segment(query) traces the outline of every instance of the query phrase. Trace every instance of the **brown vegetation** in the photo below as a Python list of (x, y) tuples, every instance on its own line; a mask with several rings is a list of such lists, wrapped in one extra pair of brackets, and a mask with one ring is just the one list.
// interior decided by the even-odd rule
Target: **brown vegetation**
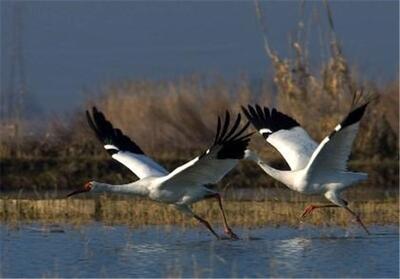
[[(272, 95), (265, 87), (257, 93), (253, 90), (248, 82), (243, 81), (239, 84), (228, 84), (222, 81), (208, 82), (208, 86), (198, 79), (186, 79), (176, 83), (170, 82), (161, 83), (153, 82), (145, 83), (131, 81), (120, 87), (114, 86), (104, 89), (104, 93), (95, 102), (98, 107), (102, 109), (112, 122), (139, 144), (146, 153), (155, 158), (171, 170), (202, 152), (211, 143), (216, 124), (217, 115), (222, 114), (224, 110), (239, 111), (239, 105), (256, 102), (267, 105), (274, 105), (269, 99)], [(60, 188), (71, 187), (93, 178), (98, 179), (109, 178), (108, 182), (113, 183), (135, 179), (130, 173), (111, 160), (86, 123), (84, 112), (80, 111), (69, 122), (53, 121), (44, 138), (26, 139), (21, 146), (21, 155), (17, 158), (11, 154), (12, 142), (3, 142), (1, 150), (1, 189), (17, 187), (28, 189), (34, 187), (39, 189), (44, 186), (48, 189), (50, 185)], [(370, 176), (375, 181), (389, 179), (398, 180), (398, 148), (397, 105), (388, 106), (397, 100), (397, 87), (393, 86), (381, 94), (381, 98), (371, 104), (363, 121), (354, 146), (352, 159), (370, 163), (371, 167), (366, 166), (372, 172)], [(304, 126), (318, 142), (338, 123), (344, 114), (328, 114), (318, 107), (311, 107), (303, 113), (313, 113), (311, 120), (304, 117)], [(285, 167), (280, 155), (263, 140), (259, 135), (255, 134), (252, 138), (250, 147), (256, 150), (267, 160), (281, 167)], [(377, 172), (373, 167), (392, 160), (392, 170)], [(293, 114), (291, 109), (282, 110), (290, 115), (299, 115), (299, 110)], [(392, 174), (393, 178), (383, 175), (388, 172)], [(343, 103), (345, 107), (349, 108), (349, 104)], [(245, 177), (250, 173), (244, 172)]]
[[(109, 224), (126, 224), (134, 226), (149, 225), (197, 225), (196, 221), (168, 206), (160, 204), (147, 200), (137, 199), (117, 200), (104, 197), (95, 200), (77, 199), (48, 199), (44, 200), (0, 199), (0, 220), (12, 222), (30, 221), (53, 222), (68, 222), (78, 224), (96, 220)], [(260, 201), (225, 201), (225, 207), (230, 223), (235, 226), (251, 227), (269, 225), (292, 225), (296, 226), (300, 224), (299, 216), (304, 208), (308, 203), (304, 202)], [(360, 213), (365, 223), (370, 224), (398, 224), (399, 208), (398, 199), (388, 199), (379, 201), (373, 200), (366, 202), (354, 202), (349, 205), (356, 211)], [(311, 216), (306, 218), (304, 222), (316, 225), (348, 225), (352, 219), (344, 209), (325, 209), (320, 211), (316, 210)], [(215, 223), (221, 224), (221, 218), (217, 202), (203, 201), (194, 205), (194, 211), (198, 214)]]
[[(197, 152), (207, 147), (213, 137), (217, 116), (222, 114), (226, 109), (239, 112), (241, 105), (258, 103), (268, 106), (274, 106), (297, 119), (310, 133), (317, 140), (321, 140), (345, 115), (350, 109), (352, 102), (348, 100), (332, 100), (329, 94), (319, 90), (313, 90), (310, 100), (294, 97), (278, 88), (277, 94), (268, 89), (267, 82), (256, 91), (247, 80), (231, 83), (221, 80), (202, 80), (198, 77), (190, 77), (179, 81), (155, 82), (130, 81), (120, 85), (112, 85), (103, 89), (101, 95), (86, 105), (88, 109), (93, 105), (98, 106), (114, 124), (130, 136), (149, 154), (158, 157), (188, 158)], [(88, 155), (105, 157), (102, 147), (96, 140), (86, 122), (84, 110), (77, 112), (67, 121), (55, 118), (50, 123), (44, 138), (32, 138), (26, 137), (21, 148), (21, 158), (51, 157), (56, 158), (73, 157), (77, 158)], [(394, 83), (378, 90), (380, 98), (372, 102), (362, 123), (355, 149), (357, 158), (397, 158), (398, 120), (398, 84)], [(1, 158), (13, 157), (12, 151), (13, 141), (3, 138), (0, 153)], [(257, 149), (267, 151), (265, 143), (254, 135), (254, 141)], [(273, 101), (275, 94), (279, 103)]]
[[(89, 94), (84, 108), (88, 109), (93, 105), (98, 106), (116, 126), (120, 128), (143, 148), (146, 153), (172, 168), (196, 155), (205, 149), (212, 140), (218, 116), (228, 109), (233, 112), (239, 112), (241, 105), (258, 103), (262, 105), (273, 106), (296, 118), (309, 132), (318, 141), (328, 134), (353, 106), (372, 99), (363, 121), (354, 146), (351, 159), (371, 163), (372, 167), (383, 162), (393, 161), (385, 165), (398, 166), (398, 124), (399, 114), (398, 81), (379, 88), (371, 83), (361, 83), (355, 77), (334, 32), (332, 16), (327, 5), (330, 39), (325, 44), (330, 50), (330, 56), (316, 69), (312, 69), (309, 62), (309, 56), (303, 28), (304, 24), (303, 19), (299, 22), (298, 34), (291, 44), (294, 56), (290, 58), (283, 58), (270, 47), (265, 27), (264, 37), (267, 54), (272, 61), (274, 72), (273, 80), (266, 79), (255, 85), (245, 78), (230, 82), (218, 77), (210, 78), (191, 76), (175, 80), (167, 81), (130, 80), (108, 85), (98, 92)], [(64, 119), (54, 117), (47, 128), (45, 135), (35, 138), (26, 136), (20, 141), (3, 136), (0, 144), (1, 172), (2, 179), (0, 186), (3, 190), (11, 184), (20, 187), (39, 187), (44, 184), (75, 186), (72, 183), (82, 183), (80, 175), (86, 172), (89, 179), (94, 176), (98, 178), (103, 173), (99, 170), (111, 167), (120, 170), (112, 163), (99, 163), (108, 157), (90, 130), (86, 122), (84, 109), (80, 109)], [(251, 146), (269, 161), (283, 161), (278, 153), (266, 144), (261, 136), (253, 135)], [(122, 181), (121, 175), (132, 177), (127, 171), (114, 176), (110, 182)], [(262, 23), (262, 9), (258, 4), (258, 17)], [(398, 181), (398, 172), (389, 170), (395, 176), (394, 181)], [(65, 170), (71, 171), (73, 175), (63, 175)], [(20, 143), (16, 152), (16, 142)], [(389, 178), (385, 176), (374, 180)]]
[[(47, 191), (49, 195), (57, 195), (67, 189), (79, 187), (89, 180), (103, 181), (109, 183), (123, 184), (136, 180), (135, 176), (125, 167), (112, 159), (105, 156), (98, 158), (77, 158), (71, 157), (50, 159), (46, 158), (18, 159), (18, 164), (15, 163), (15, 159), (3, 159), (2, 164), (3, 171), (1, 179), (1, 190), (5, 192), (16, 191), (23, 197), (30, 196), (44, 198), (43, 190)], [(387, 189), (397, 189), (399, 183), (398, 168), (398, 161), (390, 160), (350, 161), (350, 169), (369, 173), (368, 182), (353, 188), (362, 193), (368, 194), (373, 189), (382, 193)], [(243, 188), (250, 188), (254, 189), (259, 187), (285, 189), (285, 186), (268, 176), (252, 162), (243, 161), (217, 184), (222, 189), (227, 189), (231, 190)], [(176, 158), (154, 157), (169, 170), (172, 170), (185, 162), (189, 157), (180, 159)], [(268, 162), (278, 168), (286, 168), (282, 159), (271, 159), (267, 158)], [(105, 153), (102, 149), (98, 152)]]

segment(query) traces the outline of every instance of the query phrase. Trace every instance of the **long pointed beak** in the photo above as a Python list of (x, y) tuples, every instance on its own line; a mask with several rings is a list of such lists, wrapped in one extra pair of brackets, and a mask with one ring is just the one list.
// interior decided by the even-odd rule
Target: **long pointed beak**
[(79, 189), (72, 192), (67, 195), (67, 197), (69, 197), (73, 195), (75, 195), (81, 193), (88, 192), (89, 190), (85, 188), (83, 189)]

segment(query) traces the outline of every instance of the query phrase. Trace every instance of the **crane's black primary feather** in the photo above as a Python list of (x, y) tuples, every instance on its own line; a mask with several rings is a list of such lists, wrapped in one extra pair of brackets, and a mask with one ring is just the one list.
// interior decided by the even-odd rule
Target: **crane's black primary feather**
[(329, 140), (330, 139), (338, 132), (349, 126), (350, 126), (359, 122), (363, 116), (365, 112), (366, 108), (369, 103), (367, 103), (355, 109), (348, 114), (345, 118), (329, 136)]
[(120, 151), (127, 151), (131, 152), (135, 154), (144, 154), (144, 153), (137, 144), (132, 141), (128, 136), (124, 135), (120, 129), (113, 127), (111, 123), (107, 120), (102, 112), (98, 111), (96, 107), (93, 107), (92, 112), (92, 117), (89, 112), (90, 111), (86, 111), (87, 120), (89, 125), (95, 133), (97, 137), (103, 144), (107, 145), (107, 144), (115, 146), (119, 150), (112, 148), (106, 149), (111, 155)]
[(258, 105), (255, 106), (255, 108), (249, 105), (247, 109), (242, 106), (242, 110), (245, 115), (255, 128), (259, 131), (263, 129), (267, 129), (270, 131), (264, 131), (260, 133), (267, 139), (269, 135), (273, 133), (283, 129), (288, 130), (294, 127), (300, 126), (300, 124), (294, 119), (278, 111), (274, 107), (271, 111), (266, 107), (262, 108)]
[(221, 119), (222, 118), (218, 117), (217, 130), (213, 145), (207, 151), (203, 153), (200, 157), (201, 158), (210, 152), (215, 148), (219, 148), (216, 156), (218, 160), (219, 159), (241, 159), (244, 157), (244, 153), (250, 140), (251, 133), (247, 134), (243, 134), (248, 127), (251, 122), (247, 122), (241, 129), (238, 129), (240, 125), (241, 119), (241, 114), (239, 113), (231, 128), (229, 128), (231, 119), (228, 111), (226, 111), (224, 120), (222, 125), (221, 123)]
[(367, 103), (350, 112), (342, 122), (340, 125), (341, 125), (343, 129), (344, 127), (349, 126), (357, 122), (359, 122), (364, 114), (366, 108), (368, 104), (369, 103)]
[(233, 134), (237, 129), (240, 124), (241, 118), (241, 114), (238, 114), (238, 115), (236, 119), (234, 124), (231, 129), (221, 140), (222, 141), (226, 140), (227, 139), (233, 135)]

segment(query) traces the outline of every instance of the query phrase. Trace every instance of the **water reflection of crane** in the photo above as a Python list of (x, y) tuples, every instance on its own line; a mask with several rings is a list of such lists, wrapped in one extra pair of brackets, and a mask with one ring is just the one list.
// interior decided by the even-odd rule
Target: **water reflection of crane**
[(18, 156), (22, 127), (22, 121), (24, 117), (25, 107), (25, 102), (27, 95), (27, 87), (23, 46), (23, 21), (24, 3), (17, 1), (9, 3), (9, 6), (2, 7), (9, 10), (11, 16), (7, 18), (9, 27), (7, 32), (1, 36), (6, 39), (5, 50), (3, 54), (7, 56), (8, 69), (5, 84), (1, 91), (0, 98), (0, 131), (3, 139), (13, 143), (13, 155)]

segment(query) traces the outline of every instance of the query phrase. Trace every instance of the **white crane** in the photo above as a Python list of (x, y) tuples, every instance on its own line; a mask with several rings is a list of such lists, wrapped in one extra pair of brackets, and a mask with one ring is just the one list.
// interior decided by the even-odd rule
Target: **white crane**
[(103, 143), (106, 150), (113, 158), (131, 170), (140, 179), (132, 183), (121, 185), (113, 185), (92, 181), (88, 182), (81, 188), (69, 194), (69, 196), (85, 192), (106, 192), (147, 197), (155, 201), (171, 205), (180, 211), (193, 217), (203, 224), (219, 239), (218, 235), (207, 221), (193, 212), (190, 205), (201, 200), (212, 198), (217, 198), (223, 219), (224, 231), (231, 239), (239, 239), (228, 225), (222, 204), (221, 197), (219, 193), (209, 188), (210, 184), (216, 183), (226, 175), (244, 156), (244, 152), (250, 140), (250, 134), (243, 134), (249, 125), (249, 122), (239, 130), (242, 115), (239, 113), (232, 127), (230, 127), (230, 114), (226, 110), (224, 124), (218, 116), (217, 132), (212, 146), (199, 156), (170, 172), (144, 154), (138, 145), (111, 124), (100, 111), (93, 107), (92, 116), (86, 111), (88, 122), (99, 140)]
[(359, 216), (348, 207), (348, 202), (341, 198), (341, 192), (351, 185), (367, 179), (367, 173), (351, 172), (347, 170), (347, 161), (351, 152), (351, 148), (359, 127), (359, 123), (364, 113), (368, 102), (350, 112), (342, 122), (336, 126), (333, 132), (322, 140), (319, 146), (299, 124), (296, 120), (274, 109), (270, 111), (267, 107), (261, 108), (258, 104), (254, 107), (249, 105), (247, 109), (242, 107), (243, 112), (252, 124), (265, 139), (269, 143), (280, 152), (290, 167), (291, 171), (279, 170), (271, 167), (261, 160), (255, 152), (246, 149), (245, 158), (255, 161), (265, 172), (291, 189), (304, 194), (323, 194), (332, 204), (316, 205), (312, 204), (305, 208), (301, 218), (309, 214), (316, 208), (340, 207), (347, 210), (365, 230), (369, 234), (368, 230), (362, 222)]

